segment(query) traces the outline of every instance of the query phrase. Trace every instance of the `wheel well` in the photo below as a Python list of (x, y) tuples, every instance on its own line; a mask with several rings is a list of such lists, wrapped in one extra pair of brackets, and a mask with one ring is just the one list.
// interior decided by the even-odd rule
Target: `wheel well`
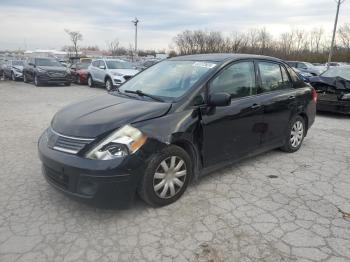
[(305, 135), (307, 134), (308, 128), (308, 118), (306, 114), (304, 113), (300, 113), (299, 115), (304, 119), (305, 123), (306, 130)]
[(111, 77), (108, 75), (106, 75), (104, 80), (106, 83), (107, 78), (108, 79), (112, 81)]
[(180, 141), (176, 141), (173, 143), (172, 144), (180, 147), (187, 152), (190, 157), (192, 162), (192, 166), (193, 178), (197, 178), (199, 169), (198, 154), (197, 156), (196, 150), (193, 145), (189, 142), (184, 140), (178, 140)]

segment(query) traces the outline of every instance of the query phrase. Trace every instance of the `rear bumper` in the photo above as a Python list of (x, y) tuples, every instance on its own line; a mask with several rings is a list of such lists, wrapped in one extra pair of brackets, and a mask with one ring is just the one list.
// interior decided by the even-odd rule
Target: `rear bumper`
[(73, 198), (92, 205), (102, 207), (119, 207), (123, 208), (129, 206), (134, 197), (139, 179), (145, 168), (145, 162), (136, 156), (129, 160), (123, 159), (110, 160), (106, 161), (92, 160), (76, 155), (60, 152), (49, 148), (47, 144), (46, 136), (42, 135), (39, 140), (38, 145), (39, 156), (42, 162), (42, 171), (45, 178), (52, 186), (67, 195)]

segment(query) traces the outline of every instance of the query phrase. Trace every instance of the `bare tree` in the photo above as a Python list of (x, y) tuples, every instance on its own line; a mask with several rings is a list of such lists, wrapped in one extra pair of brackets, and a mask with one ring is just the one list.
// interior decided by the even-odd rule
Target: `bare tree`
[(107, 46), (109, 51), (111, 52), (112, 56), (114, 56), (118, 55), (119, 47), (119, 41), (116, 37), (114, 40), (107, 42)]
[(65, 29), (65, 31), (68, 35), (69, 36), (72, 43), (72, 47), (73, 46), (76, 57), (78, 56), (78, 50), (79, 52), (78, 46), (78, 42), (81, 41), (82, 41), (83, 37), (81, 33), (78, 31), (72, 31), (68, 29)]
[(350, 24), (345, 24), (341, 26), (340, 26), (338, 30), (338, 35), (341, 42), (344, 48), (346, 48), (348, 55), (350, 52)]

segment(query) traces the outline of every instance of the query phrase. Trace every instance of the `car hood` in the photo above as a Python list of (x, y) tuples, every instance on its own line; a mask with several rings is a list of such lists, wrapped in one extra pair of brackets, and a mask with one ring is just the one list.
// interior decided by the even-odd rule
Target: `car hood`
[(139, 71), (135, 69), (109, 69), (110, 72), (115, 72), (120, 74), (132, 76), (138, 73)]
[(57, 112), (52, 121), (51, 126), (55, 131), (67, 136), (93, 138), (102, 134), (120, 127), (124, 125), (159, 117), (166, 114), (170, 108), (172, 104), (125, 98), (107, 94), (102, 96), (81, 102), (68, 106)]
[(67, 71), (67, 68), (58, 66), (36, 66), (39, 68), (49, 71), (56, 71), (63, 72)]
[(309, 79), (310, 84), (318, 91), (329, 92), (333, 93), (342, 92), (350, 92), (350, 80), (340, 77), (330, 77), (316, 76), (318, 77), (313, 77)]

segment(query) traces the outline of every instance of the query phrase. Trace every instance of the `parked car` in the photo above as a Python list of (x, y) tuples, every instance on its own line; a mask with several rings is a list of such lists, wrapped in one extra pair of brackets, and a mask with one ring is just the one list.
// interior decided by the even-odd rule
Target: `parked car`
[(71, 65), (70, 69), (71, 71), (72, 81), (78, 84), (87, 84), (88, 74), (88, 69), (90, 64), (86, 63), (79, 63)]
[(66, 194), (81, 200), (99, 205), (122, 205), (130, 202), (136, 191), (149, 205), (162, 206), (174, 202), (183, 194), (190, 180), (194, 178), (243, 159), (278, 147), (287, 152), (295, 152), (300, 148), (304, 138), (315, 119), (317, 94), (310, 85), (301, 81), (290, 67), (282, 61), (276, 58), (252, 55), (226, 54), (209, 54), (178, 57), (163, 61), (143, 71), (125, 83), (116, 90), (99, 97), (68, 106), (54, 115), (51, 125), (40, 137), (38, 145), (40, 158), (43, 164), (44, 175), (49, 183)]
[(301, 71), (295, 68), (293, 68), (296, 73), (299, 77), (299, 78), (305, 82), (309, 82), (310, 77), (314, 77), (313, 76), (311, 73)]
[(3, 77), (6, 78), (10, 79), (14, 81), (18, 80), (23, 78), (23, 71), (24, 61), (20, 60), (8, 60), (5, 64), (3, 68)]
[(307, 62), (293, 61), (287, 61), (287, 64), (292, 67), (297, 69), (303, 72), (306, 72), (311, 74), (314, 76), (320, 75), (323, 71), (322, 72), (321, 68), (317, 67), (312, 64)]
[(6, 60), (0, 60), (0, 78), (4, 78), (5, 77), (4, 74), (4, 68), (6, 65)]
[(147, 60), (143, 62), (139, 65), (138, 64), (137, 69), (141, 71), (146, 69), (151, 66), (159, 62), (159, 60), (153, 59), (151, 60)]
[(134, 69), (134, 67), (131, 63), (118, 59), (99, 59), (92, 62), (88, 69), (89, 73), (88, 74), (88, 84), (91, 88), (95, 85), (100, 85), (104, 86), (109, 91), (113, 89), (113, 87), (117, 87), (132, 77), (140, 71)]
[(319, 76), (310, 78), (310, 84), (317, 90), (319, 98), (317, 105), (317, 110), (320, 111), (336, 112), (337, 113), (350, 114), (350, 68), (349, 64), (344, 66), (338, 66), (330, 67), (329, 69)]
[(23, 70), (23, 79), (25, 83), (30, 82), (28, 81), (33, 81), (36, 86), (44, 84), (63, 84), (67, 86), (71, 85), (71, 74), (70, 70), (65, 67), (57, 60), (53, 58), (30, 58), (25, 66)]

